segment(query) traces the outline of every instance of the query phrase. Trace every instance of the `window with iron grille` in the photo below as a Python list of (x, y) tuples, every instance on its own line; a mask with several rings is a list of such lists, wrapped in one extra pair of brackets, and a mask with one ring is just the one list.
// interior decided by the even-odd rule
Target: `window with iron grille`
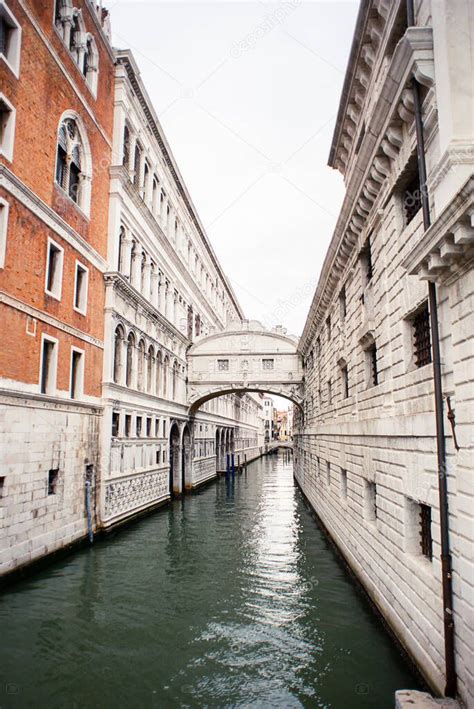
[(432, 546), (431, 519), (431, 507), (424, 504), (419, 504), (420, 512), (420, 542), (422, 554), (431, 561), (433, 553)]
[(218, 367), (218, 371), (228, 371), (229, 369), (229, 360), (227, 359), (218, 359), (217, 361)]
[(272, 359), (263, 359), (262, 362), (262, 366), (264, 370), (273, 370), (274, 368), (274, 360)]
[(432, 362), (431, 349), (430, 326), (430, 319), (428, 305), (427, 302), (415, 315), (412, 320), (413, 343), (415, 362), (416, 366), (421, 367)]
[(368, 386), (374, 386), (378, 385), (379, 381), (378, 375), (377, 352), (377, 348), (375, 342), (366, 350), (366, 357), (368, 376)]
[(403, 206), (405, 222), (406, 227), (410, 223), (421, 208), (422, 204), (421, 199), (421, 192), (418, 171), (415, 176), (406, 187), (403, 193)]

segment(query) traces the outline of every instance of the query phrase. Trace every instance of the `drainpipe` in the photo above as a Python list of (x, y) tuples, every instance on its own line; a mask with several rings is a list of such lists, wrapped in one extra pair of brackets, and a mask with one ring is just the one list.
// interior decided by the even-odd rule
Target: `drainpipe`
[[(450, 551), (446, 454), (441, 367), (439, 332), (436, 283), (428, 280), (428, 289), (433, 361), (433, 377), (434, 385), (439, 499), (440, 515), (442, 586), (445, 656), (445, 696), (455, 697), (457, 682), (455, 664), (452, 577), (452, 561)], [(431, 224), (429, 201), (427, 189), (427, 178), (420, 87), (416, 79), (412, 77), (411, 81), (413, 93), (417, 147), (417, 155), (421, 196), (424, 231), (428, 230)], [(407, 26), (415, 26), (414, 0), (407, 0)]]

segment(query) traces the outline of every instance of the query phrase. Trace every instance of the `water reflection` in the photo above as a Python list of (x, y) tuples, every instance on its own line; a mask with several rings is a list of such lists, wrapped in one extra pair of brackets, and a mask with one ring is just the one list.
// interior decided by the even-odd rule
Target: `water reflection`
[[(251, 465), (233, 481), (222, 478), (216, 484), (145, 519), (114, 536), (59, 563), (10, 590), (2, 599), (3, 673), (2, 707), (338, 707), (392, 707), (395, 688), (420, 685), (351, 582), (311, 517), (293, 483), (290, 455), (286, 450)], [(6, 692), (7, 685), (17, 687), (16, 693)]]

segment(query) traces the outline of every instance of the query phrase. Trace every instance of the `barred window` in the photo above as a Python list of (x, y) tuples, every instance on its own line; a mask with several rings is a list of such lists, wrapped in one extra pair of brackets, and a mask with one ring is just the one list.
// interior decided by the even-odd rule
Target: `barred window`
[(431, 520), (431, 507), (424, 504), (420, 504), (420, 542), (422, 554), (431, 561), (433, 556), (432, 543)]
[(263, 359), (262, 362), (262, 366), (264, 370), (273, 370), (274, 368), (274, 360), (272, 359)]
[(374, 386), (378, 385), (379, 381), (378, 373), (377, 354), (377, 348), (375, 342), (366, 350), (367, 361), (369, 376), (369, 386)]
[(432, 361), (431, 350), (430, 325), (430, 319), (428, 305), (426, 302), (423, 307), (416, 313), (412, 320), (413, 342), (415, 361), (416, 366), (420, 367), (424, 366)]
[(349, 396), (349, 383), (348, 370), (347, 365), (342, 365), (341, 368), (342, 388), (342, 392), (343, 398), (348, 398)]
[(229, 369), (229, 360), (227, 359), (218, 359), (217, 361), (218, 367), (218, 371), (228, 371)]
[(344, 285), (340, 292), (339, 296), (340, 310), (340, 316), (341, 320), (345, 320), (347, 313), (347, 305), (346, 290)]

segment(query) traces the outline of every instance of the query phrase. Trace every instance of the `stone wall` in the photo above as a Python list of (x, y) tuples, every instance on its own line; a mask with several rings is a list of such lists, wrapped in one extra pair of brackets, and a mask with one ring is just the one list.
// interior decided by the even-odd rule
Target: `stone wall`
[[(9, 524), (3, 524), (1, 530), (0, 575), (22, 567), (86, 536), (87, 528), (85, 497), (86, 465), (92, 465), (92, 481), (96, 479), (98, 468), (99, 425), (101, 417), (100, 410), (71, 404), (61, 404), (3, 394), (0, 399), (0, 424), (2, 440), (0, 451), (0, 468), (3, 476), (2, 505), (2, 518)], [(50, 470), (59, 472), (50, 480)]]

